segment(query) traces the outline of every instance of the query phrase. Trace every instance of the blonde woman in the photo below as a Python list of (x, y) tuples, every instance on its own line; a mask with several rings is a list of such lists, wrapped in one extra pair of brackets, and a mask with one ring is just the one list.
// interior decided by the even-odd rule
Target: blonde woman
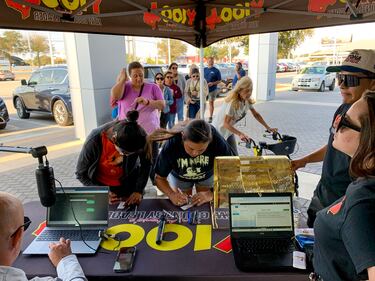
[(236, 155), (238, 155), (237, 144), (236, 146), (235, 134), (243, 141), (251, 141), (251, 137), (235, 128), (234, 125), (246, 116), (247, 112), (250, 111), (256, 120), (261, 124), (269, 131), (273, 132), (277, 131), (277, 128), (272, 128), (266, 123), (261, 115), (256, 111), (252, 105), (254, 102), (251, 98), (253, 87), (252, 80), (248, 77), (243, 77), (236, 85), (234, 89), (230, 91), (221, 108), (220, 113), (216, 115), (213, 124), (231, 147)]

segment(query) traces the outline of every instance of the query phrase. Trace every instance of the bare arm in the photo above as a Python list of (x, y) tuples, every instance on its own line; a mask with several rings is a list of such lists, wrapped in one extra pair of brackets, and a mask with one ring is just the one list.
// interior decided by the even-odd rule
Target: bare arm
[(165, 101), (163, 100), (149, 100), (149, 102), (148, 106), (152, 107), (161, 111), (164, 109), (165, 105)]
[(371, 266), (373, 267), (367, 268), (368, 273), (369, 281), (375, 281), (375, 266)]
[(302, 168), (306, 166), (306, 164), (311, 163), (313, 163), (323, 161), (325, 155), (327, 150), (327, 145), (324, 146), (310, 154), (302, 158), (295, 160), (292, 161), (292, 168), (294, 171), (300, 168)]
[[(223, 127), (225, 128), (234, 134), (237, 135), (242, 139), (240, 140), (249, 140), (250, 138), (250, 137), (241, 132), (231, 125), (231, 122), (233, 119), (234, 118), (228, 115), (225, 115)], [(245, 138), (245, 139), (242, 138), (246, 137)]]
[(168, 197), (172, 202), (174, 205), (179, 206), (183, 205), (183, 204), (187, 203), (187, 195), (178, 190), (179, 191), (174, 191), (171, 187), (166, 177), (162, 177), (157, 174), (155, 176), (155, 183), (158, 189), (159, 189), (168, 196)]
[(116, 84), (112, 87), (111, 92), (111, 96), (114, 100), (118, 100), (121, 99), (124, 91), (125, 83), (128, 79), (125, 68), (120, 71), (120, 74), (118, 75)]

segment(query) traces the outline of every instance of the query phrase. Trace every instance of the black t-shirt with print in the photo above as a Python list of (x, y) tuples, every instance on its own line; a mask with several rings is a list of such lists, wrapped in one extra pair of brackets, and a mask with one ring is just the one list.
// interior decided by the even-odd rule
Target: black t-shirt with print
[(345, 196), (330, 206), (318, 212), (317, 218), (314, 225), (315, 236), (314, 255), (314, 270), (325, 280), (333, 281), (352, 280), (367, 280), (367, 268), (375, 266), (375, 179), (360, 179), (349, 185)]
[[(337, 150), (332, 146), (334, 134), (330, 133), (326, 152), (323, 163), (321, 179), (316, 189), (315, 193), (324, 207), (328, 206), (344, 195), (348, 186), (352, 180), (349, 174), (349, 169), (350, 157), (340, 151)], [(351, 105), (349, 104), (342, 104), (337, 110), (334, 115), (332, 122), (333, 123), (337, 116), (337, 115), (345, 113), (349, 109)]]
[(194, 158), (187, 154), (184, 148), (181, 134), (178, 134), (166, 141), (157, 159), (155, 169), (155, 173), (162, 177), (167, 177), (170, 173), (182, 181), (191, 182), (198, 182), (203, 181), (209, 178), (213, 175), (214, 160), (216, 156), (229, 156), (233, 155), (230, 147), (224, 139), (216, 130), (212, 125), (211, 127), (213, 140), (212, 141), (204, 152), (204, 153)]

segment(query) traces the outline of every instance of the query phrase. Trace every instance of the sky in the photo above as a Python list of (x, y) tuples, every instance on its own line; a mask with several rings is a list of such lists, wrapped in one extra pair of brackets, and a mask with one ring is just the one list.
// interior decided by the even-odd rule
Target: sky
[[(316, 28), (312, 37), (305, 40), (294, 52), (295, 55), (317, 51), (322, 47), (320, 43), (322, 38), (327, 37), (333, 38), (335, 36), (338, 38), (353, 36), (353, 41), (368, 40), (374, 40), (374, 50), (375, 48), (375, 32), (368, 32), (374, 30), (375, 30), (375, 23), (369, 23), (365, 24), (360, 24), (340, 26), (334, 27)], [(136, 56), (139, 57), (143, 56), (146, 57), (156, 58), (157, 54), (157, 43), (160, 39), (156, 38), (136, 37)], [(25, 37), (34, 33), (42, 34), (47, 37), (50, 34), (54, 50), (55, 56), (63, 56), (64, 52), (64, 46), (63, 33), (61, 32), (20, 31)], [(192, 45), (188, 45), (187, 55), (194, 55), (198, 52)], [(0, 34), (5, 30), (0, 30)]]

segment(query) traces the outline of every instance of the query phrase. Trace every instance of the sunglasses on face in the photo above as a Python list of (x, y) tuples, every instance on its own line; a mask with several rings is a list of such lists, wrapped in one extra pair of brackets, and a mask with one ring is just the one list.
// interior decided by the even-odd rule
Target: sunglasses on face
[(337, 78), (337, 82), (339, 86), (342, 84), (346, 87), (358, 87), (360, 84), (360, 80), (363, 79), (375, 79), (374, 77), (361, 77), (354, 75), (337, 73), (336, 78)]
[(337, 116), (335, 122), (334, 126), (331, 127), (331, 133), (335, 133), (341, 129), (343, 127), (349, 128), (355, 131), (360, 132), (361, 132), (361, 128), (358, 126), (351, 123), (346, 116), (346, 113)]
[(155, 80), (163, 80), (163, 77), (156, 77)]
[(173, 77), (171, 76), (167, 76), (164, 78), (169, 79), (173, 79)]
[(21, 227), (22, 229), (23, 227), (23, 231), (26, 231), (30, 225), (31, 224), (31, 220), (28, 217), (24, 216), (24, 224), (18, 227), (10, 237), (14, 237)]
[(200, 76), (198, 75), (192, 75), (192, 78), (198, 78)]
[(173, 67), (170, 69), (178, 69), (178, 67)]

